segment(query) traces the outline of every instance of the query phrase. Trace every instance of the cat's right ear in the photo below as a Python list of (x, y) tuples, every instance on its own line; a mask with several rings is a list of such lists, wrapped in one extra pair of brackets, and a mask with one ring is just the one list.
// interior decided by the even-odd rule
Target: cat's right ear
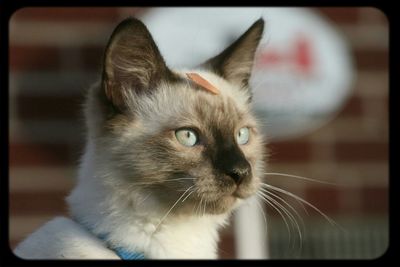
[(107, 98), (118, 111), (122, 112), (127, 109), (127, 104), (126, 97), (129, 90), (133, 91), (135, 96), (145, 93), (156, 88), (158, 83), (165, 79), (172, 79), (173, 75), (166, 65), (164, 60), (157, 47), (150, 33), (144, 24), (139, 20), (132, 18), (128, 18), (121, 22), (116, 28), (111, 36), (106, 49), (104, 57), (102, 83), (103, 89)]
[(241, 85), (247, 87), (250, 77), (255, 57), (255, 53), (259, 43), (263, 36), (264, 24), (264, 20), (260, 18), (244, 33), (228, 47), (219, 54), (205, 62), (200, 66), (209, 69), (210, 69), (227, 80)]

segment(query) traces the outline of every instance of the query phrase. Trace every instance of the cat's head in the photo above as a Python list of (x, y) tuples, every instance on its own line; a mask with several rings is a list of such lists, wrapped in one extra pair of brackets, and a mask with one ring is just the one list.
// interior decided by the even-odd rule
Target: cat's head
[[(90, 92), (87, 103), (86, 115), (90, 138), (95, 144), (95, 160), (100, 173), (105, 178), (105, 183), (115, 188), (115, 193), (128, 197), (136, 194), (149, 195), (158, 208), (165, 210), (178, 201), (172, 212), (181, 214), (194, 213), (220, 214), (230, 211), (240, 199), (248, 198), (257, 191), (263, 174), (265, 147), (255, 119), (251, 111), (251, 91), (248, 83), (253, 65), (255, 52), (263, 33), (264, 21), (260, 19), (232, 44), (218, 55), (210, 59), (196, 68), (184, 71), (172, 70), (168, 68), (151, 35), (143, 23), (138, 20), (131, 18), (120, 23), (114, 31), (110, 39), (105, 52), (101, 86)], [(218, 89), (218, 94), (212, 93), (186, 74), (195, 73)], [(171, 35), (171, 41), (177, 41)]]

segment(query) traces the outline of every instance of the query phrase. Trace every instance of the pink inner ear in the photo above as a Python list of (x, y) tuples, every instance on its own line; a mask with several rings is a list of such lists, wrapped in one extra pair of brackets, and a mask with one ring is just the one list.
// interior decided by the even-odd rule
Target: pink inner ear
[(200, 86), (204, 89), (216, 95), (220, 95), (220, 91), (214, 86), (205, 79), (198, 74), (196, 73), (186, 73), (187, 77)]

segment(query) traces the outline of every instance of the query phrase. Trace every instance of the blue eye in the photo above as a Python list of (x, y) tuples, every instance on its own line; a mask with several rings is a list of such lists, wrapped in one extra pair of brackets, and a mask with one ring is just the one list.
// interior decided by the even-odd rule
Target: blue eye
[(237, 141), (237, 142), (239, 145), (243, 145), (247, 143), (248, 143), (249, 139), (249, 129), (248, 127), (244, 127), (240, 129), (239, 130), (236, 137)]
[(177, 139), (179, 142), (180, 143), (185, 146), (190, 147), (194, 146), (198, 141), (198, 137), (195, 131), (188, 129), (183, 129), (175, 131), (175, 135)]

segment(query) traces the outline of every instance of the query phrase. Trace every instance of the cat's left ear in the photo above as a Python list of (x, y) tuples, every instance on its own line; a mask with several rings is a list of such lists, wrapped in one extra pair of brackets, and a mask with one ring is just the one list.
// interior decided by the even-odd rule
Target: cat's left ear
[(201, 65), (204, 68), (210, 69), (227, 80), (231, 82), (239, 84), (242, 86), (247, 86), (251, 73), (254, 61), (255, 53), (263, 34), (264, 24), (264, 20), (260, 17), (251, 27), (226, 49), (216, 56), (210, 59)]

